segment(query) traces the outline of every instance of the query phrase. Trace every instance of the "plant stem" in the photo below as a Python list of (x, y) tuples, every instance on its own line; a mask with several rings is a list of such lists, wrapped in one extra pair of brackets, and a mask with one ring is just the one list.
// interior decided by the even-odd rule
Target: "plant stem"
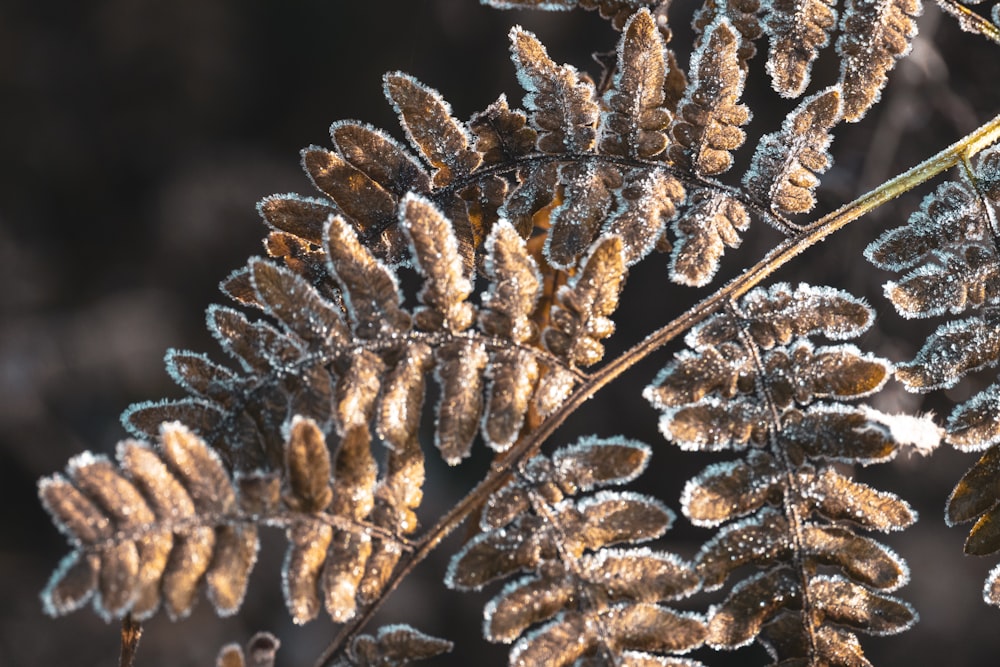
[(121, 632), (121, 645), (119, 667), (133, 667), (137, 648), (142, 634), (142, 625), (131, 616), (130, 612), (122, 619)]

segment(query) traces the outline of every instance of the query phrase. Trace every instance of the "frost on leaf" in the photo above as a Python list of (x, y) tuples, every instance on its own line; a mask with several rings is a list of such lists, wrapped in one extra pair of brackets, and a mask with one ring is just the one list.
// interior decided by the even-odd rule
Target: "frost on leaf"
[(685, 190), (680, 181), (665, 170), (656, 169), (651, 171), (637, 170), (626, 174), (623, 186), (619, 191), (617, 209), (602, 227), (602, 234), (619, 236), (622, 240), (626, 266), (632, 266), (650, 253), (664, 241), (666, 223), (674, 217), (685, 196)]
[[(912, 361), (897, 365), (897, 376), (909, 390), (922, 392), (954, 386), (961, 378), (980, 369), (995, 366), (1000, 360), (1000, 337), (997, 332), (1000, 297), (1000, 257), (996, 254), (997, 212), (1000, 201), (1000, 148), (994, 146), (980, 153), (974, 166), (958, 179), (944, 183), (927, 197), (905, 225), (888, 231), (866, 249), (866, 257), (880, 268), (910, 272), (885, 286), (885, 291), (903, 317), (930, 317), (976, 310), (968, 318), (946, 321), (937, 328)], [(995, 414), (991, 409), (997, 389), (994, 385), (956, 408), (948, 421), (948, 441), (964, 449), (982, 449), (998, 441)]]
[(920, 209), (911, 215), (906, 225), (887, 231), (865, 250), (866, 257), (878, 267), (896, 271), (913, 269), (900, 279), (885, 286), (886, 294), (904, 317), (929, 317), (950, 313), (957, 314), (974, 307), (996, 305), (1000, 300), (1000, 261), (994, 241), (997, 225), (997, 208), (1000, 204), (1000, 149), (994, 147), (980, 154), (970, 180), (966, 177), (944, 183), (923, 201)]
[(529, 112), (529, 120), (538, 133), (537, 148), (544, 153), (582, 153), (593, 149), (596, 139), (596, 125), (599, 114), (593, 84), (581, 78), (575, 69), (568, 65), (558, 66), (550, 59), (543, 46), (535, 36), (516, 26), (510, 33), (512, 56), (517, 69), (519, 82), (527, 92), (523, 103)]
[(407, 625), (398, 624), (382, 626), (375, 635), (362, 634), (353, 639), (344, 656), (340, 657), (332, 663), (332, 667), (403, 667), (414, 661), (427, 659), (450, 652), (453, 646), (451, 642), (427, 635)]
[(864, 660), (854, 631), (880, 635), (902, 631), (916, 621), (910, 606), (886, 594), (906, 582), (909, 573), (902, 558), (858, 530), (890, 531), (905, 528), (915, 520), (915, 512), (900, 498), (851, 479), (833, 465), (838, 462), (867, 464), (891, 459), (901, 447), (915, 442), (900, 420), (866, 407), (845, 404), (880, 389), (891, 371), (889, 363), (845, 344), (818, 348), (802, 337), (821, 333), (834, 339), (860, 334), (872, 320), (869, 309), (861, 302), (835, 289), (780, 285), (751, 292), (692, 331), (686, 340), (693, 350), (679, 353), (644, 392), (661, 414), (661, 432), (684, 449), (729, 449), (746, 451), (740, 459), (712, 464), (687, 483), (682, 496), (682, 510), (696, 526), (721, 527), (694, 559), (706, 589), (721, 588), (747, 564), (759, 568), (731, 587), (725, 600), (710, 611), (706, 642), (717, 648), (735, 648), (756, 640), (768, 647), (776, 661), (819, 661), (848, 652)]
[(844, 95), (844, 119), (850, 122), (858, 121), (878, 99), (887, 80), (887, 75), (898, 59), (906, 55), (917, 32), (915, 19), (922, 11), (921, 0), (848, 0), (841, 16), (840, 26), (841, 34), (836, 43), (836, 49), (841, 58), (840, 84)]
[(529, 154), (534, 151), (537, 132), (527, 124), (527, 117), (523, 111), (510, 109), (505, 94), (501, 96), (483, 111), (474, 115), (469, 122), (470, 131), (475, 135), (475, 149), (480, 153), (483, 166), (508, 162)]
[(773, 0), (764, 23), (764, 29), (770, 39), (770, 49), (767, 67), (774, 88), (781, 96), (794, 98), (802, 94), (809, 82), (811, 67), (820, 50), (827, 46), (830, 32), (836, 24), (836, 13), (833, 7), (836, 3), (825, 0)]
[(671, 512), (652, 498), (633, 493), (602, 490), (574, 501), (575, 494), (629, 481), (643, 471), (650, 452), (646, 446), (631, 441), (590, 438), (555, 452), (551, 458), (538, 456), (528, 461), (516, 479), (490, 496), (482, 515), (482, 532), (467, 543), (450, 564), (445, 583), (458, 590), (472, 590), (522, 571), (530, 573), (510, 581), (486, 606), (484, 628), (487, 640), (514, 644), (511, 653), (511, 664), (540, 665), (570, 665), (585, 655), (622, 656), (657, 664), (666, 658), (654, 654), (681, 653), (701, 645), (704, 634), (703, 620), (695, 615), (673, 611), (659, 603), (684, 597), (697, 590), (699, 582), (689, 564), (673, 555), (644, 548), (618, 548), (613, 544), (646, 542), (662, 535), (674, 520)]
[(257, 632), (248, 642), (244, 648), (235, 643), (226, 645), (220, 650), (215, 663), (216, 667), (274, 667), (277, 652), (281, 643), (274, 635), (266, 632)]
[(764, 136), (758, 145), (743, 183), (747, 190), (759, 201), (780, 213), (804, 213), (812, 209), (815, 204), (814, 190), (819, 183), (819, 176), (830, 166), (832, 159), (827, 151), (832, 138), (829, 131), (840, 118), (840, 90), (831, 88), (803, 100), (795, 110), (784, 119), (781, 131)]
[(105, 618), (120, 618), (129, 613), (140, 619), (153, 615), (162, 604), (173, 619), (189, 615), (203, 582), (218, 613), (233, 614), (240, 606), (257, 553), (257, 528), (235, 522), (238, 511), (236, 490), (218, 455), (202, 440), (178, 423), (164, 424), (157, 448), (131, 439), (118, 446), (118, 466), (104, 458), (85, 453), (70, 460), (65, 476), (57, 474), (39, 481), (40, 500), (75, 548), (53, 575), (42, 595), (48, 614), (63, 615), (92, 600), (96, 611)]
[(614, 192), (622, 186), (622, 174), (616, 167), (586, 163), (564, 165), (560, 171), (560, 179), (566, 182), (562, 203), (553, 210), (551, 216), (551, 227), (545, 242), (545, 257), (553, 267), (565, 270), (571, 269), (592, 243), (603, 221), (607, 219), (615, 200)]
[(761, 3), (757, 0), (706, 0), (696, 13), (691, 26), (699, 33), (699, 37), (696, 41), (696, 49), (704, 38), (704, 30), (720, 16), (726, 16), (740, 35), (740, 42), (738, 50), (739, 62), (745, 71), (748, 67), (748, 62), (756, 53), (756, 47), (754, 43), (762, 34), (761, 26), (757, 16), (761, 10)]
[(362, 245), (351, 227), (341, 217), (332, 217), (327, 225), (323, 242), (329, 258), (328, 270), (342, 288), (345, 303), (354, 335), (364, 339), (377, 337), (382, 334), (403, 331), (409, 328), (410, 316), (399, 308), (402, 300), (394, 273), (385, 267)]
[(736, 338), (744, 324), (747, 333), (757, 344), (766, 349), (778, 344), (786, 344), (794, 337), (822, 334), (828, 338), (838, 340), (856, 337), (870, 326), (874, 316), (870, 307), (861, 300), (837, 289), (800, 284), (794, 288), (786, 283), (779, 283), (767, 289), (756, 289), (747, 294), (741, 304), (742, 318), (722, 317), (713, 318), (693, 329), (686, 339), (689, 345), (698, 348)]
[(582, 261), (578, 273), (557, 292), (550, 325), (543, 333), (543, 341), (548, 350), (571, 365), (582, 366), (592, 365), (603, 357), (603, 346), (599, 341), (614, 333), (614, 323), (608, 317), (617, 309), (619, 294), (623, 286), (626, 272), (620, 237), (611, 236), (599, 238)]
[(462, 257), (459, 253), (459, 246), (448, 220), (428, 200), (415, 196), (408, 196), (403, 202), (400, 221), (410, 243), (415, 263), (425, 280), (419, 295), (423, 307), (415, 312), (415, 325), (422, 330), (443, 330), (455, 333), (462, 332), (472, 324), (474, 316), (474, 308), (465, 301), (472, 291), (471, 281), (465, 275)]
[(474, 170), (480, 163), (480, 155), (470, 148), (470, 138), (466, 129), (452, 116), (450, 107), (437, 92), (428, 88), (410, 76), (399, 72), (386, 74), (384, 82), (386, 96), (396, 109), (409, 140), (435, 169), (433, 180), (434, 186), (444, 186)]
[(702, 286), (710, 282), (719, 268), (720, 261), (726, 247), (738, 248), (742, 241), (739, 233), (749, 228), (750, 218), (744, 206), (740, 201), (721, 192), (713, 191), (707, 188), (698, 190), (693, 194), (685, 211), (673, 224), (677, 240), (672, 251), (670, 269), (671, 279), (675, 282), (692, 286)]
[(745, 74), (739, 64), (738, 53), (739, 40), (731, 22), (722, 16), (707, 28), (702, 43), (692, 56), (690, 82), (684, 96), (678, 104), (676, 115), (671, 126), (672, 143), (668, 150), (668, 157), (673, 164), (701, 176), (709, 176), (723, 173), (731, 167), (733, 159), (731, 152), (743, 144), (746, 135), (739, 127), (750, 121), (750, 113), (747, 107), (737, 102), (745, 84)]
[(666, 131), (671, 119), (671, 113), (664, 108), (666, 68), (665, 47), (652, 15), (646, 10), (640, 10), (628, 21), (618, 48), (618, 67), (613, 86), (605, 96), (608, 110), (602, 120), (602, 135), (599, 147), (602, 153), (648, 159), (664, 151), (668, 142)]

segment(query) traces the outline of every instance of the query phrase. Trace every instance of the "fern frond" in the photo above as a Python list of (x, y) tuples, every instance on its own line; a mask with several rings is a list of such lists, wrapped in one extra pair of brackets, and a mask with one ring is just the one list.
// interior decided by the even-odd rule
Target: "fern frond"
[(726, 194), (701, 188), (692, 194), (683, 214), (677, 218), (673, 224), (677, 240), (671, 253), (670, 275), (673, 282), (693, 286), (702, 286), (710, 282), (718, 270), (725, 247), (738, 248), (742, 241), (739, 233), (749, 228), (750, 218), (743, 204), (738, 200)]
[(922, 11), (921, 0), (848, 0), (841, 16), (840, 26), (841, 34), (836, 43), (836, 49), (841, 58), (840, 86), (843, 92), (843, 118), (849, 122), (857, 122), (878, 99), (887, 80), (888, 73), (895, 65), (896, 61), (906, 55), (917, 32), (915, 19)]
[(612, 87), (605, 95), (607, 111), (601, 123), (602, 131), (599, 145), (602, 152), (614, 155), (623, 155), (640, 159), (648, 159), (664, 151), (668, 142), (666, 131), (671, 120), (671, 114), (664, 106), (665, 97), (664, 86), (667, 74), (666, 48), (649, 11), (639, 11), (628, 21), (618, 48), (618, 66)]
[(692, 27), (698, 34), (695, 44), (696, 49), (700, 47), (705, 38), (705, 31), (720, 16), (725, 16), (739, 33), (740, 41), (737, 53), (741, 67), (746, 71), (749, 66), (749, 61), (756, 53), (755, 41), (764, 33), (757, 15), (762, 12), (760, 0), (706, 0), (697, 11), (692, 22)]
[(834, 7), (836, 3), (828, 0), (773, 0), (764, 22), (764, 30), (770, 39), (770, 47), (767, 67), (774, 89), (783, 96), (792, 98), (799, 97), (808, 86), (813, 61), (818, 57), (820, 51), (828, 45), (830, 32), (835, 28), (837, 15)]
[(375, 636), (364, 634), (353, 639), (345, 655), (335, 661), (332, 667), (403, 667), (414, 661), (428, 659), (451, 651), (453, 646), (451, 642), (427, 635), (405, 624), (381, 626)]
[(273, 667), (278, 649), (281, 643), (275, 635), (265, 632), (259, 632), (252, 637), (244, 647), (234, 643), (224, 646), (220, 651), (216, 660), (215, 667)]
[[(1000, 199), (1000, 146), (982, 151), (974, 168), (968, 164), (960, 179), (941, 184), (910, 218), (906, 226), (890, 230), (866, 249), (866, 256), (878, 266), (899, 271), (911, 269), (900, 281), (887, 283), (884, 290), (902, 316), (923, 318), (976, 310), (970, 317), (948, 321), (939, 326), (912, 360), (898, 365), (897, 376), (909, 390), (922, 392), (951, 387), (968, 374), (1000, 363), (1000, 257), (997, 246)], [(1000, 443), (997, 412), (1000, 383), (996, 382), (955, 408), (946, 422), (948, 442), (966, 451), (989, 448), (956, 485), (948, 501), (946, 518), (951, 525), (977, 519), (965, 544), (966, 553), (982, 555), (1000, 552), (1000, 538), (994, 528), (1000, 496), (996, 491), (996, 460)], [(984, 589), (984, 600), (1000, 607), (1000, 585), (994, 569)]]
[[(732, 587), (725, 601), (711, 609), (706, 642), (718, 648), (733, 648), (758, 640), (768, 648), (776, 661), (801, 660), (819, 664), (837, 664), (849, 654), (856, 665), (864, 658), (853, 631), (887, 635), (904, 630), (915, 622), (915, 612), (906, 604), (886, 594), (907, 582), (907, 567), (897, 555), (874, 540), (857, 534), (854, 526), (883, 531), (902, 529), (915, 521), (915, 514), (903, 500), (849, 479), (832, 465), (833, 461), (869, 463), (891, 459), (902, 443), (892, 426), (893, 418), (866, 407), (851, 407), (843, 403), (879, 390), (890, 373), (889, 363), (846, 345), (817, 348), (801, 337), (821, 333), (833, 339), (856, 335), (869, 326), (873, 314), (862, 302), (836, 290), (777, 285), (769, 290), (759, 289), (691, 331), (686, 340), (693, 350), (679, 354), (646, 390), (645, 395), (663, 414), (660, 427), (665, 437), (686, 449), (746, 450), (744, 459), (711, 465), (686, 485), (682, 499), (684, 513), (697, 525), (723, 527), (702, 548), (694, 561), (707, 589), (718, 588), (743, 565), (754, 565), (761, 569)], [(817, 574), (818, 567), (833, 567), (835, 574)]]
[(732, 165), (732, 151), (741, 146), (746, 136), (739, 127), (749, 122), (751, 116), (748, 107), (737, 102), (745, 83), (745, 73), (739, 65), (738, 50), (738, 35), (728, 18), (721, 17), (706, 28), (702, 43), (692, 56), (690, 81), (685, 95), (679, 103), (676, 115), (671, 126), (671, 135), (674, 142), (668, 150), (670, 159), (673, 163), (698, 175), (709, 176), (726, 172)]
[(635, 493), (602, 491), (575, 501), (569, 497), (608, 485), (625, 483), (643, 472), (649, 457), (649, 448), (633, 441), (588, 439), (556, 451), (551, 458), (537, 456), (526, 463), (522, 475), (490, 497), (482, 515), (482, 531), (452, 559), (445, 583), (460, 590), (476, 589), (523, 569), (533, 573), (509, 583), (485, 608), (484, 634), (489, 641), (512, 643), (511, 665), (570, 665), (591, 659), (606, 662), (664, 660), (651, 653), (683, 653), (701, 644), (704, 631), (703, 621), (694, 615), (675, 612), (658, 603), (689, 595), (700, 583), (689, 565), (675, 556), (643, 548), (631, 549), (610, 548), (612, 544), (651, 541), (667, 530), (674, 519), (670, 511), (652, 499)]
[(105, 458), (85, 453), (71, 459), (65, 476), (57, 474), (39, 481), (39, 494), (45, 507), (75, 548), (56, 571), (42, 595), (47, 613), (62, 616), (93, 599), (95, 610), (105, 618), (119, 618), (129, 613), (140, 619), (152, 616), (163, 602), (172, 619), (188, 615), (194, 605), (199, 582), (206, 581), (212, 603), (220, 614), (232, 614), (240, 607), (258, 547), (256, 526), (239, 524), (237, 489), (217, 454), (200, 439), (178, 423), (164, 424), (157, 451), (144, 443), (124, 440), (118, 448), (118, 467)]
[(830, 130), (840, 119), (840, 91), (835, 86), (805, 99), (784, 119), (781, 131), (764, 136), (758, 145), (743, 181), (746, 190), (760, 202), (779, 213), (801, 213), (810, 211), (815, 204), (814, 190), (819, 183), (818, 175), (826, 171), (832, 161), (827, 149), (832, 141)]

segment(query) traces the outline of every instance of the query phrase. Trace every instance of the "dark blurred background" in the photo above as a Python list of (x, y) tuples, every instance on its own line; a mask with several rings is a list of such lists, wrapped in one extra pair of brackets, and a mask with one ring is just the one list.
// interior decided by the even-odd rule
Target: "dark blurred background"
[[(0, 607), (0, 665), (111, 665), (117, 662), (118, 631), (86, 609), (56, 621), (43, 616), (37, 595), (68, 548), (39, 506), (34, 482), (85, 449), (109, 453), (124, 434), (116, 416), (132, 401), (180, 395), (161, 368), (167, 347), (198, 349), (222, 360), (204, 327), (203, 309), (218, 298), (217, 283), (259, 249), (264, 229), (253, 207), (263, 195), (311, 191), (298, 165), (298, 149), (311, 144), (328, 145), (327, 127), (335, 120), (355, 117), (402, 136), (381, 91), (381, 73), (400, 68), (441, 91), (463, 119), (506, 92), (513, 106), (522, 100), (507, 54), (507, 29), (518, 22), (538, 34), (555, 60), (598, 72), (588, 53), (613, 49), (617, 37), (596, 15), (583, 12), (561, 14), (497, 12), (469, 0), (410, 0), (405, 2), (122, 0), (50, 3), (9, 0), (0, 5), (0, 482), (3, 493), (0, 559), (5, 604)], [(836, 206), (951, 143), (1000, 110), (1000, 47), (960, 31), (932, 5), (921, 20), (921, 38), (886, 90), (883, 101), (862, 123), (837, 129), (836, 165), (824, 179), (819, 214)], [(863, 640), (875, 665), (995, 666), (1000, 644), (1000, 611), (979, 601), (983, 577), (998, 558), (974, 559), (960, 555), (966, 530), (945, 528), (941, 513), (947, 494), (973, 457), (945, 450), (928, 459), (908, 457), (858, 472), (862, 478), (905, 496), (922, 514), (917, 527), (886, 539), (911, 563), (915, 580), (900, 593), (920, 611), (922, 621), (903, 637)], [(284, 538), (269, 534), (241, 616), (218, 620), (204, 600), (191, 619), (176, 624), (158, 616), (147, 625), (137, 665), (208, 666), (221, 645), (267, 628), (282, 637), (279, 666), (309, 665), (336, 630), (322, 618), (300, 630), (286, 619), (278, 577)], [(881, 312), (876, 326), (858, 345), (897, 360), (910, 358), (933, 325), (900, 321), (880, 296), (885, 276), (864, 263), (859, 251), (884, 228), (900, 224), (928, 190), (924, 188), (889, 205), (810, 251), (775, 278), (837, 285), (869, 299)], [(661, 495), (675, 510), (681, 484), (715, 457), (677, 452), (656, 434), (656, 415), (639, 393), (669, 357), (668, 350), (632, 370), (557, 436), (560, 445), (583, 433), (624, 434), (655, 444), (654, 466), (637, 488)], [(479, 639), (481, 605), (489, 597), (446, 592), (439, 583), (448, 553), (430, 561), (389, 601), (382, 620), (409, 623), (457, 641), (456, 653), (436, 664), (503, 663), (503, 650)], [(662, 258), (652, 258), (630, 276), (610, 353), (621, 350), (707, 292), (669, 286)], [(449, 472), (431, 456), (426, 523), (470, 486), (486, 464), (484, 457)], [(776, 129), (791, 106), (769, 91), (758, 54), (745, 98), (755, 111), (750, 140)], [(884, 411), (936, 410), (940, 415), (983, 383), (981, 377), (962, 384), (946, 396), (912, 397), (893, 384), (873, 401)], [(774, 233), (757, 228), (723, 266), (730, 275), (761, 256), (775, 241)], [(709, 534), (680, 522), (661, 546), (690, 557)], [(674, 8), (679, 56), (685, 63), (690, 0), (678, 0)], [(708, 664), (763, 664), (763, 652), (752, 648), (726, 656), (703, 654)], [(836, 80), (836, 63), (829, 53), (817, 63), (813, 91)], [(687, 606), (703, 609), (719, 595), (699, 597)], [(462, 536), (454, 536), (442, 551), (454, 550)]]

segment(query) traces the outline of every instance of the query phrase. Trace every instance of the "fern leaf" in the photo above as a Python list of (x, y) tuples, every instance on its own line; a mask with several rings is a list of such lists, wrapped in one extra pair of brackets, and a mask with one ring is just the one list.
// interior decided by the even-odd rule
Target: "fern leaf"
[(912, 361), (898, 365), (896, 374), (909, 390), (923, 392), (954, 386), (963, 375), (985, 367), (995, 366), (1000, 359), (1000, 332), (993, 317), (975, 317), (948, 323), (939, 327), (920, 350)]
[(274, 667), (277, 652), (281, 643), (274, 635), (266, 632), (258, 632), (247, 643), (245, 648), (235, 643), (226, 645), (220, 650), (215, 663), (216, 667)]
[[(747, 332), (757, 344), (766, 349), (778, 344), (786, 344), (795, 336), (807, 336), (821, 334), (831, 339), (838, 340), (856, 337), (870, 326), (874, 315), (871, 308), (861, 300), (835, 289), (800, 284), (794, 288), (786, 283), (778, 283), (768, 289), (754, 290), (744, 298), (741, 309), (746, 315)], [(714, 318), (693, 329), (686, 339), (688, 344), (699, 349), (712, 344), (717, 344), (737, 338), (742, 324), (731, 318)]]
[(701, 176), (711, 176), (727, 171), (732, 165), (732, 151), (741, 146), (746, 137), (740, 127), (750, 121), (750, 113), (747, 107), (737, 102), (745, 84), (745, 74), (739, 64), (738, 51), (738, 35), (728, 18), (721, 17), (706, 28), (702, 44), (692, 56), (690, 80), (686, 93), (678, 105), (676, 115), (671, 125), (672, 143), (668, 150), (669, 160), (677, 166)]
[(832, 160), (827, 150), (832, 139), (829, 131), (840, 118), (840, 91), (835, 87), (824, 90), (802, 101), (796, 109), (783, 120), (782, 131), (762, 137), (755, 152), (749, 169), (743, 180), (744, 187), (762, 202), (767, 203), (773, 210), (783, 213), (801, 213), (810, 211), (815, 204), (814, 191), (819, 182), (818, 175), (827, 170)]
[(685, 190), (680, 181), (664, 170), (659, 169), (646, 172), (638, 170), (625, 174), (625, 182), (618, 192), (616, 212), (600, 228), (603, 235), (616, 235), (622, 239), (625, 262), (627, 266), (632, 266), (650, 253), (664, 240), (666, 223), (675, 216), (678, 207), (685, 199)]
[(480, 155), (470, 148), (470, 138), (465, 128), (452, 117), (450, 108), (437, 91), (431, 90), (410, 76), (399, 72), (393, 72), (384, 77), (385, 94), (396, 110), (409, 140), (435, 169), (433, 180), (435, 186), (447, 185), (457, 178), (468, 174), (480, 165)]
[(755, 41), (761, 36), (762, 32), (757, 16), (761, 11), (761, 3), (757, 0), (706, 0), (697, 11), (692, 22), (692, 28), (699, 34), (694, 47), (699, 47), (704, 38), (705, 30), (720, 16), (725, 16), (730, 20), (740, 35), (740, 44), (738, 50), (739, 63), (745, 71), (748, 67), (748, 62), (756, 53)]
[(345, 345), (349, 339), (349, 333), (340, 313), (298, 274), (261, 259), (252, 259), (248, 265), (250, 279), (262, 308), (282, 324), (284, 328), (314, 349), (327, 349), (331, 347)]
[(483, 307), (479, 315), (479, 326), (486, 334), (504, 337), (519, 343), (531, 341), (537, 337), (537, 327), (531, 317), (541, 294), (542, 279), (535, 262), (528, 252), (521, 238), (510, 223), (501, 220), (493, 229), (485, 245), (484, 274), (492, 283), (483, 298)]
[(345, 302), (354, 335), (364, 339), (376, 338), (383, 334), (408, 330), (410, 323), (410, 316), (400, 308), (402, 298), (394, 274), (378, 261), (360, 242), (354, 231), (340, 216), (331, 218), (324, 234), (323, 244), (329, 257), (329, 272), (342, 287)]
[(671, 254), (670, 275), (674, 282), (691, 286), (703, 286), (710, 282), (718, 270), (725, 247), (738, 248), (742, 241), (739, 233), (749, 228), (750, 219), (743, 204), (738, 200), (723, 193), (700, 188), (694, 192), (685, 213), (676, 219), (673, 226), (677, 239)]
[(783, 96), (793, 98), (800, 96), (808, 86), (812, 64), (821, 51), (829, 42), (829, 34), (836, 24), (835, 2), (827, 0), (776, 0), (770, 4), (770, 9), (764, 22), (764, 29), (770, 40), (770, 50), (767, 67), (774, 89)]
[[(710, 611), (707, 640), (713, 647), (734, 648), (757, 640), (768, 647), (776, 661), (824, 662), (850, 656), (849, 664), (866, 664), (853, 631), (886, 635), (907, 629), (917, 617), (909, 605), (887, 595), (909, 579), (905, 563), (893, 552), (871, 538), (857, 534), (856, 527), (884, 531), (904, 528), (916, 520), (912, 509), (899, 498), (847, 478), (831, 462), (869, 463), (891, 459), (903, 444), (915, 444), (902, 436), (894, 418), (867, 407), (813, 401), (819, 398), (847, 401), (868, 395), (883, 386), (891, 369), (888, 363), (847, 344), (816, 349), (803, 338), (792, 343), (792, 337), (819, 334), (835, 339), (861, 333), (871, 321), (870, 311), (861, 302), (835, 290), (777, 285), (769, 290), (755, 289), (725, 312), (714, 315), (689, 333), (687, 341), (695, 350), (679, 354), (646, 390), (645, 395), (662, 412), (661, 431), (685, 449), (742, 449), (748, 442), (754, 445), (741, 460), (713, 464), (685, 485), (681, 507), (694, 524), (722, 527), (694, 558), (707, 590), (721, 587), (744, 566), (753, 565), (760, 570), (734, 585), (723, 602)], [(833, 574), (816, 574), (819, 567), (832, 569)]]
[(515, 642), (510, 655), (511, 664), (540, 665), (570, 665), (587, 654), (611, 660), (634, 650), (634, 660), (663, 660), (654, 653), (684, 652), (701, 644), (705, 628), (700, 617), (672, 611), (658, 603), (688, 595), (698, 587), (698, 580), (688, 564), (675, 556), (643, 548), (631, 549), (610, 548), (612, 544), (645, 542), (661, 535), (672, 524), (672, 513), (653, 499), (635, 493), (602, 491), (575, 501), (569, 496), (611, 484), (621, 484), (639, 475), (646, 465), (650, 450), (639, 443), (591, 438), (555, 452), (551, 458), (538, 456), (525, 463), (522, 477), (491, 495), (482, 518), (483, 532), (475, 537), (452, 559), (445, 582), (458, 590), (478, 589), (492, 581), (525, 569), (533, 573), (510, 583), (486, 606), (484, 632), (489, 641)]
[(671, 119), (671, 113), (663, 107), (666, 70), (665, 46), (652, 16), (648, 10), (643, 9), (632, 16), (626, 26), (618, 46), (618, 69), (613, 86), (605, 96), (607, 111), (601, 123), (602, 134), (599, 146), (600, 152), (642, 159), (649, 159), (663, 152), (668, 142), (666, 131)]
[(580, 77), (575, 69), (568, 65), (558, 66), (549, 57), (544, 47), (535, 36), (516, 26), (510, 33), (512, 57), (518, 72), (519, 83), (527, 92), (523, 103), (529, 112), (529, 121), (538, 132), (537, 149), (545, 153), (582, 153), (592, 150), (596, 141), (596, 129), (599, 113), (593, 85)]
[(292, 421), (285, 452), (285, 465), (289, 489), (284, 498), (284, 502), (293, 510), (306, 513), (322, 511), (330, 504), (333, 494), (330, 484), (331, 474), (331, 463), (325, 440), (322, 433), (313, 421), (297, 417)]
[(413, 661), (426, 659), (450, 652), (453, 646), (451, 642), (427, 635), (407, 625), (397, 624), (382, 626), (375, 635), (362, 634), (353, 639), (345, 655), (332, 662), (333, 667), (403, 667)]
[(435, 374), (442, 393), (437, 409), (435, 444), (448, 464), (455, 465), (470, 454), (472, 442), (478, 429), (483, 409), (483, 370), (488, 362), (488, 356), (481, 345), (458, 341), (438, 347), (435, 355), (437, 364)]
[(470, 119), (469, 129), (475, 136), (475, 149), (480, 155), (483, 166), (512, 162), (534, 151), (537, 133), (527, 122), (527, 116), (522, 111), (510, 109), (505, 94), (501, 96), (483, 111), (476, 114)]
[(553, 309), (551, 326), (543, 332), (543, 341), (551, 352), (573, 365), (586, 366), (598, 362), (603, 355), (603, 347), (599, 341), (614, 333), (614, 324), (608, 317), (617, 308), (619, 294), (622, 288), (626, 271), (620, 238), (612, 236), (601, 238), (593, 244), (589, 253), (582, 261), (581, 270), (556, 295), (556, 305)]
[[(343, 121), (332, 124), (330, 130), (331, 137), (339, 155), (349, 164), (399, 198), (412, 191), (424, 193), (431, 190), (431, 181), (421, 164), (391, 137), (383, 131), (365, 124)], [(323, 220), (329, 219), (329, 213)]]
[(472, 324), (475, 310), (465, 300), (472, 291), (472, 284), (465, 275), (457, 242), (447, 219), (427, 200), (414, 196), (407, 196), (402, 205), (401, 224), (411, 244), (414, 260), (418, 269), (426, 279), (419, 296), (425, 307), (415, 313), (415, 325), (422, 330), (445, 330), (454, 333), (462, 332)]
[(844, 97), (843, 118), (851, 123), (859, 120), (878, 99), (886, 82), (888, 74), (898, 59), (906, 55), (917, 32), (915, 18), (923, 11), (920, 0), (849, 0), (844, 8), (840, 24), (841, 34), (837, 41), (836, 49), (841, 58), (840, 83)]
[(398, 262), (403, 256), (403, 244), (398, 232), (395, 228), (397, 199), (393, 194), (366, 174), (353, 166), (335, 152), (312, 145), (301, 153), (303, 166), (316, 188), (328, 196), (336, 203), (338, 208), (365, 237), (391, 262)]
[(337, 209), (331, 202), (317, 198), (305, 197), (293, 194), (268, 196), (259, 202), (258, 211), (269, 227), (292, 235), (313, 244), (319, 245), (322, 241), (326, 220), (337, 213)]
[(96, 611), (106, 618), (119, 618), (130, 612), (142, 619), (154, 614), (162, 600), (172, 618), (187, 616), (194, 603), (199, 582), (205, 579), (213, 605), (220, 614), (232, 614), (240, 605), (257, 552), (257, 536), (255, 528), (230, 525), (226, 517), (237, 511), (235, 489), (219, 458), (202, 440), (175, 422), (162, 427), (159, 451), (154, 452), (145, 444), (133, 441), (123, 442), (118, 451), (119, 467), (100, 457), (84, 454), (70, 460), (67, 477), (56, 475), (40, 480), (39, 491), (43, 504), (76, 548), (55, 573), (43, 594), (47, 612), (56, 616), (75, 610), (92, 597)]
[(545, 242), (545, 255), (550, 265), (558, 269), (569, 270), (586, 251), (591, 244), (602, 223), (608, 216), (614, 203), (614, 192), (622, 185), (622, 176), (619, 170), (612, 166), (585, 164), (567, 164), (560, 169), (560, 180), (566, 183), (563, 201), (552, 213), (551, 228)]

